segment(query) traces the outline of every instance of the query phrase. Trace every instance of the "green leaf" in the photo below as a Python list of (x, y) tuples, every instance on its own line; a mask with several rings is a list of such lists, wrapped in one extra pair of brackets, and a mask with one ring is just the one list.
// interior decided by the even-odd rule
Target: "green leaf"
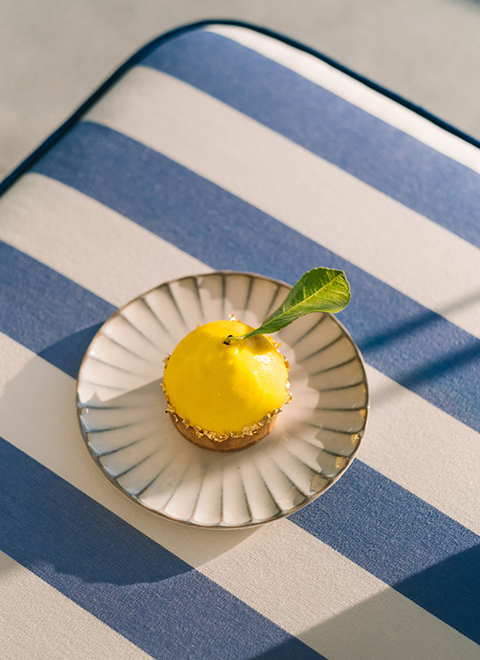
[(300, 317), (311, 313), (320, 312), (337, 313), (344, 309), (350, 301), (350, 287), (343, 271), (325, 268), (316, 268), (304, 274), (290, 291), (281, 306), (272, 313), (260, 326), (244, 336), (238, 337), (228, 337), (225, 343), (235, 340), (243, 339), (256, 335), (273, 333), (285, 327)]

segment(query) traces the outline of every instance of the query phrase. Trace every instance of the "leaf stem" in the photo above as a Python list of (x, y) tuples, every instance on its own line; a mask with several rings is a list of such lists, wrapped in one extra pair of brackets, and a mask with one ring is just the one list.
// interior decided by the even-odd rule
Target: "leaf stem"
[(225, 339), (223, 343), (226, 345), (230, 345), (231, 341), (234, 340), (240, 340), (244, 339), (247, 335), (239, 336), (228, 335), (226, 339)]

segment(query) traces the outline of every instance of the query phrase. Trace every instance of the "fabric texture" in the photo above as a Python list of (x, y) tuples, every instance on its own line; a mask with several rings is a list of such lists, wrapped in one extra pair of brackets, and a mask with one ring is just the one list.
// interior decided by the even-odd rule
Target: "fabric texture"
[[(0, 410), (1, 574), (8, 596), (0, 608), (2, 645), (8, 657), (63, 657), (186, 658), (471, 659), (480, 657), (479, 433), (480, 429), (480, 153), (477, 147), (307, 52), (247, 27), (212, 24), (185, 30), (147, 50), (92, 107), (19, 176), (0, 198), (0, 338), (2, 361)], [(75, 379), (84, 353), (98, 328), (118, 307), (161, 282), (185, 275), (225, 269), (260, 273), (292, 284), (307, 270), (320, 265), (344, 269), (352, 287), (352, 302), (339, 316), (364, 355), (371, 394), (371, 409), (365, 438), (354, 464), (328, 492), (286, 519), (253, 530), (216, 532), (176, 525), (158, 517), (125, 498), (100, 474), (84, 447), (75, 412)], [(29, 645), (23, 639), (27, 616), (38, 619)]]

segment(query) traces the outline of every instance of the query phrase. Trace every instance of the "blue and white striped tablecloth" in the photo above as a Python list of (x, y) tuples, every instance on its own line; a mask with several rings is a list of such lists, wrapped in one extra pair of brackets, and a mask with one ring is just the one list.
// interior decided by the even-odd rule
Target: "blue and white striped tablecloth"
[[(213, 24), (179, 31), (144, 50), (114, 85), (18, 176), (0, 199), (0, 655), (7, 660), (33, 658), (85, 660), (146, 658), (388, 660), (480, 659), (480, 152), (477, 146), (303, 49), (242, 26)], [(169, 523), (128, 500), (104, 478), (86, 452), (75, 415), (75, 380), (82, 357), (94, 333), (118, 306), (167, 279), (219, 269), (254, 271), (293, 284), (307, 269), (321, 265), (344, 269), (352, 285), (352, 303), (339, 316), (364, 354), (371, 391), (371, 409), (367, 432), (357, 459), (337, 484), (310, 505), (286, 519), (253, 530), (214, 532)]]

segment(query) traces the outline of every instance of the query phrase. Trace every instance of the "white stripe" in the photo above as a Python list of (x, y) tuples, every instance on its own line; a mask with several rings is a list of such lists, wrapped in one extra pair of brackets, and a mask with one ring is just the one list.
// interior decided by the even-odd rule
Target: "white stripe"
[(23, 176), (2, 198), (1, 209), (0, 239), (60, 272), (67, 277), (117, 306), (121, 306), (133, 298), (165, 281), (187, 274), (210, 272), (211, 268), (116, 212), (78, 191), (52, 179), (34, 173)]
[(480, 250), (457, 236), (246, 116), (198, 90), (163, 73), (138, 66), (102, 101), (91, 110), (87, 118), (115, 129), (162, 153), (314, 240), (476, 336), (480, 338)]
[(243, 45), (288, 68), (351, 103), (449, 157), (480, 173), (480, 153), (478, 148), (451, 134), (419, 115), (324, 62), (314, 56), (269, 37), (241, 27), (240, 26), (208, 26), (207, 31), (219, 34)]
[(152, 658), (133, 644), (8, 556), (0, 551), (1, 599), (0, 623), (1, 657), (10, 660), (19, 660), (47, 658), (51, 660), (109, 660), (113, 657), (117, 660), (145, 660)]
[(0, 403), (0, 435), (143, 532), (255, 609), (332, 660), (343, 660), (354, 657), (360, 660), (378, 660), (388, 658), (421, 657), (425, 660), (454, 657), (459, 660), (476, 657), (478, 646), (341, 555), (285, 519), (257, 530), (216, 533), (176, 525), (160, 519), (127, 499), (104, 478), (88, 456), (80, 436), (73, 405), (75, 381), (37, 356), (28, 362), (7, 387)]
[[(5, 199), (8, 203), (3, 211), (4, 221), (0, 236), (105, 299), (118, 304), (163, 280), (195, 272), (206, 272), (209, 268), (92, 199), (53, 180), (33, 174), (22, 178)], [(359, 455), (367, 464), (467, 527), (480, 534), (480, 521), (474, 504), (480, 500), (480, 481), (477, 476), (478, 461), (464, 458), (478, 456), (480, 449), (479, 434), (371, 367), (367, 367), (372, 397), (372, 404), (366, 437)], [(0, 389), (34, 353), (5, 337), (2, 352), (4, 367), (0, 374)], [(111, 237), (112, 250), (100, 252), (97, 248), (105, 234)], [(88, 269), (84, 267), (83, 255), (91, 252)], [(129, 250), (125, 249), (123, 241), (119, 236), (128, 241)], [(61, 204), (49, 203), (48, 199), (61, 200)], [(15, 226), (22, 227), (22, 232), (14, 233)], [(100, 227), (104, 220), (107, 227), (104, 232)], [(132, 254), (138, 256), (132, 261)]]
[(8, 383), (18, 374), (28, 361), (35, 357), (35, 353), (12, 339), (6, 335), (0, 333), (0, 354), (1, 358), (0, 381), (0, 396), (2, 395)]

